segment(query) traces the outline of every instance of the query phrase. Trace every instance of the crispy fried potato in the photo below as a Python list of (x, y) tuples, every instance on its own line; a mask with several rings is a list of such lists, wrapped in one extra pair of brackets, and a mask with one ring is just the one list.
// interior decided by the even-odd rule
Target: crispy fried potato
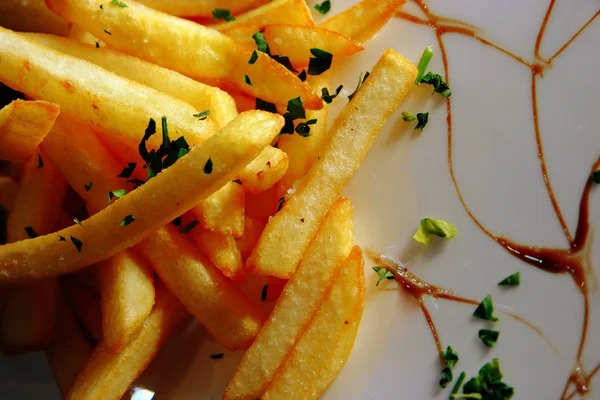
[(47, 7), (44, 0), (2, 0), (0, 3), (0, 26), (9, 29), (17, 31), (38, 32), (49, 33), (59, 35), (66, 35), (69, 31), (69, 23), (52, 12)]
[(351, 38), (360, 42), (365, 42), (381, 29), (393, 16), (398, 8), (405, 4), (407, 0), (362, 0), (346, 10), (335, 15), (320, 24), (319, 27), (331, 30)]
[(10, 211), (13, 205), (15, 196), (19, 186), (18, 182), (9, 176), (0, 176), (0, 208)]
[(237, 237), (243, 235), (244, 221), (244, 205), (245, 199), (244, 194), (244, 190), (239, 184), (232, 182), (227, 182), (223, 187), (199, 203), (194, 209), (194, 211), (204, 228), (226, 235)]
[(132, 383), (143, 371), (167, 340), (187, 318), (188, 314), (174, 296), (161, 284), (157, 284), (156, 297), (156, 304), (137, 336), (124, 348), (115, 355), (104, 343), (100, 343), (94, 350), (91, 357), (83, 369), (77, 376), (72, 388), (66, 398), (70, 400), (114, 400), (120, 399)]
[(76, 376), (81, 370), (91, 355), (92, 350), (87, 338), (71, 308), (64, 297), (62, 291), (59, 291), (53, 342), (50, 348), (46, 350), (45, 355), (53, 375), (64, 397), (66, 396), (71, 387)]
[(155, 297), (154, 278), (154, 273), (151, 267), (146, 262), (130, 251), (124, 251), (106, 260), (99, 266), (100, 276), (102, 320), (103, 340), (106, 347), (112, 349), (113, 352), (117, 352), (127, 344), (137, 333), (150, 313), (154, 304)]
[(107, 45), (95, 36), (90, 33), (86, 30), (78, 25), (70, 23), (70, 27), (69, 32), (66, 36), (67, 38), (77, 40), (75, 41), (81, 42), (85, 44), (92, 45), (95, 47), (101, 47)]
[[(61, 106), (61, 112), (76, 117), (94, 128), (112, 135), (132, 149), (136, 149), (147, 126), (149, 117), (158, 120), (163, 116), (169, 117), (169, 126), (172, 140), (184, 135), (186, 138), (196, 136), (203, 140), (213, 135), (216, 130), (211, 120), (198, 121), (192, 114), (199, 112), (193, 106), (143, 85), (130, 81), (88, 62), (55, 51), (32, 42), (17, 33), (0, 28), (0, 81), (10, 87), (38, 100), (53, 101)], [(155, 134), (149, 141), (149, 146), (158, 147), (162, 140)]]
[(96, 342), (100, 342), (103, 336), (102, 327), (102, 322), (100, 298), (97, 294), (90, 291), (86, 288), (81, 286), (76, 280), (70, 277), (61, 277), (61, 284), (67, 300), (70, 306), (77, 316), (89, 338)]
[(244, 221), (244, 230), (243, 235), (238, 238), (235, 238), (236, 243), (242, 257), (245, 259), (250, 255), (262, 232), (267, 222), (267, 218), (262, 218), (254, 217), (246, 215)]
[[(255, 194), (262, 192), (272, 187), (283, 177), (287, 170), (289, 164), (288, 155), (280, 149), (268, 146), (257, 158), (247, 165), (245, 169), (240, 173), (239, 178), (241, 180), (244, 191)], [(294, 137), (299, 135), (290, 135)]]
[(245, 354), (228, 386), (224, 399), (254, 399), (260, 397), (286, 360), (330, 289), (334, 280), (351, 250), (353, 238), (352, 206), (349, 200), (341, 198), (331, 209), (307, 251), (296, 272), (285, 287), (283, 292), (273, 311), (251, 347)]
[[(131, 0), (126, 8), (104, 4), (104, 0), (46, 0), (52, 10), (64, 18), (84, 26), (111, 46), (125, 52), (154, 63), (174, 70), (197, 80), (225, 79), (236, 85), (244, 92), (277, 104), (286, 104), (289, 99), (300, 96), (305, 106), (311, 109), (318, 109), (323, 106), (319, 95), (302, 82), (283, 66), (264, 54), (259, 55), (257, 61), (252, 65), (248, 63), (253, 50), (239, 45), (229, 37), (213, 29), (145, 7)], [(249, 76), (253, 84), (245, 83), (245, 76)]]
[(233, 29), (245, 25), (253, 26), (256, 32), (259, 28), (268, 25), (281, 23), (283, 15), (285, 18), (285, 23), (292, 25), (314, 25), (311, 12), (304, 0), (274, 0), (269, 3), (247, 12), (236, 17), (235, 21), (226, 22), (210, 26), (213, 28), (224, 32), (229, 29)]
[(209, 258), (209, 259), (225, 276), (234, 280), (241, 280), (244, 274), (242, 257), (238, 248), (234, 237), (211, 231), (200, 227), (196, 227), (187, 234), (193, 241), (201, 252)]
[(171, 15), (190, 17), (212, 17), (212, 12), (215, 8), (227, 9), (234, 15), (254, 8), (268, 2), (268, 0), (139, 0), (137, 1), (147, 6)]
[[(247, 263), (252, 273), (286, 278), (291, 276), (327, 211), (341, 193), (345, 185), (357, 170), (373, 142), (383, 127), (387, 119), (405, 96), (412, 85), (416, 76), (417, 70), (410, 62), (391, 50), (387, 50), (374, 67), (372, 73), (349, 104), (343, 110), (334, 123), (328, 144), (296, 192), (284, 203), (283, 207), (269, 222)], [(373, 103), (379, 106), (373, 108)]]
[(247, 349), (254, 339), (267, 316), (258, 307), (253, 304), (204, 256), (184, 237), (176, 231), (173, 226), (166, 226), (137, 245), (165, 283), (175, 293), (191, 314), (203, 324), (216, 340), (229, 350)]
[[(328, 363), (333, 359), (339, 359), (340, 355), (333, 352), (345, 332), (350, 330), (352, 325), (358, 326), (364, 305), (365, 286), (364, 275), (364, 265), (362, 253), (359, 247), (355, 246), (341, 270), (340, 276), (336, 279), (330, 292), (323, 302), (309, 326), (297, 343), (289, 357), (277, 374), (262, 397), (263, 400), (300, 398), (307, 399), (317, 399), (320, 393), (314, 393), (314, 382), (319, 380)], [(336, 375), (328, 375), (329, 382), (333, 381)]]
[[(84, 226), (76, 225), (52, 234), (5, 245), (0, 247), (0, 284), (9, 284), (74, 272), (83, 267), (105, 259), (137, 243), (157, 228), (166, 224), (183, 213), (233, 179), (239, 170), (257, 156), (273, 139), (283, 126), (283, 118), (275, 114), (259, 111), (251, 111), (241, 114), (217, 134), (210, 138), (203, 144), (194, 148), (174, 164), (140, 187), (84, 221)], [(124, 218), (133, 215), (136, 220), (128, 225), (120, 226)], [(213, 166), (208, 174), (207, 164)], [(67, 240), (61, 241), (59, 235)]]
[(0, 110), (0, 158), (15, 163), (23, 163), (30, 159), (35, 153), (38, 146), (52, 127), (60, 111), (60, 107), (56, 104), (44, 101), (32, 101), (16, 100)]

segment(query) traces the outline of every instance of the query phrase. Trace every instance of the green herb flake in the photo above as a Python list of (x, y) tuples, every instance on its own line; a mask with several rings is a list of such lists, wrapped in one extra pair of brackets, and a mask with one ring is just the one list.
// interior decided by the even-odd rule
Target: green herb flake
[(284, 125), (279, 134), (280, 135), (289, 134), (293, 134), (295, 130), (293, 121), (296, 119), (302, 119), (306, 117), (306, 113), (302, 102), (299, 96), (288, 101), (287, 107), (287, 111), (283, 115), (285, 121)]
[(270, 54), (270, 52), (268, 44), (264, 35), (261, 31), (258, 31), (252, 36), (256, 44), (258, 50), (264, 53), (269, 54)]
[(265, 284), (263, 288), (262, 287), (261, 298), (262, 301), (266, 301), (267, 298), (268, 284)]
[(100, 44), (97, 40), (95, 43), (95, 47), (98, 48), (100, 48)]
[(433, 54), (432, 46), (427, 46), (424, 50), (421, 57), (417, 67), (418, 73), (416, 78), (415, 83), (418, 84), (420, 83), (422, 78), (429, 63), (432, 58)]
[(452, 389), (450, 399), (454, 398), (452, 396), (457, 394), (459, 391), (466, 377), (466, 374), (463, 370), (459, 376), (455, 384)]
[(403, 111), (405, 112), (402, 112), (402, 117), (403, 121), (413, 121), (417, 119), (417, 117), (413, 114), (407, 111)]
[(209, 110), (205, 110), (201, 112), (196, 114), (193, 114), (193, 116), (199, 120), (203, 120), (207, 119), (210, 114), (210, 112)]
[(305, 69), (302, 69), (302, 70), (298, 76), (298, 77), (302, 82), (306, 81), (307, 77), (307, 73)]
[(111, 0), (111, 4), (115, 5), (122, 8), (127, 8), (128, 6), (124, 3), (118, 0)]
[(366, 80), (369, 76), (370, 74), (368, 71), (364, 73), (364, 78), (362, 71), (361, 74), (359, 76), (358, 84), (354, 92), (348, 96), (349, 101), (350, 101), (354, 98), (361, 86)]
[(256, 98), (255, 105), (255, 109), (269, 112), (273, 113), (277, 113), (277, 108), (275, 104), (268, 102), (258, 98)]
[(376, 284), (376, 286), (378, 286), (380, 282), (384, 280), (384, 279), (393, 280), (394, 278), (394, 273), (386, 269), (385, 267), (381, 266), (376, 266), (372, 269), (377, 273), (378, 277)]
[(494, 309), (491, 295), (487, 295), (481, 302), (478, 306), (473, 313), (475, 317), (495, 322), (499, 320), (494, 314)]
[(224, 353), (217, 353), (219, 354), (214, 354), (210, 355), (210, 358), (213, 359), (222, 359), (224, 357)]
[(83, 242), (80, 240), (72, 236), (70, 236), (70, 238), (73, 244), (76, 248), (78, 252), (82, 252), (81, 251), (83, 245)]
[(102, 5), (100, 5), (99, 8), (103, 11), (104, 10), (104, 6)]
[(324, 15), (328, 13), (329, 12), (331, 8), (331, 4), (330, 0), (325, 0), (324, 2), (320, 4), (316, 4), (314, 7), (318, 12)]
[(459, 360), (458, 354), (451, 346), (447, 346), (446, 350), (441, 352), (441, 355), (444, 361), (446, 366), (452, 368)]
[(232, 180), (232, 182), (237, 184), (241, 185), (243, 184), (241, 180), (239, 179), (236, 179)]
[(179, 232), (183, 234), (187, 234), (189, 232), (197, 226), (199, 222), (198, 220), (192, 220), (192, 221), (178, 229)]
[(253, 52), (248, 62), (248, 64), (253, 65), (257, 61), (258, 57), (258, 52), (257, 54), (256, 50), (253, 50)]
[(289, 58), (290, 57), (279, 55), (270, 55), (271, 58), (288, 69), (289, 71), (294, 72), (299, 72), (295, 69), (294, 69)]
[(39, 169), (44, 167), (44, 163), (41, 155), (38, 154), (38, 161), (37, 168)]
[(30, 238), (34, 238), (38, 236), (38, 235), (32, 226), (28, 226), (24, 228), (26, 232), (29, 237)]
[(137, 163), (133, 162), (129, 163), (128, 162), (128, 166), (124, 168), (120, 174), (119, 173), (118, 177), (125, 178), (129, 178), (135, 169), (137, 165)]
[(335, 93), (330, 94), (327, 88), (326, 87), (321, 89), (321, 97), (323, 101), (328, 104), (331, 104), (334, 99), (338, 96), (341, 91), (343, 87), (343, 85), (341, 85), (336, 88)]
[(278, 206), (276, 212), (279, 212), (282, 208), (285, 202), (285, 197), (282, 197), (278, 199)]
[(417, 113), (416, 117), (418, 122), (414, 129), (421, 129), (421, 130), (427, 125), (428, 121), (429, 112), (424, 112), (426, 113)]
[(213, 163), (211, 158), (209, 157), (207, 161), (204, 166), (203, 170), (205, 174), (211, 174), (213, 170)]
[(330, 69), (333, 57), (333, 55), (327, 51), (316, 48), (311, 48), (310, 51), (313, 56), (309, 59), (308, 74), (311, 75), (319, 75), (326, 71)]
[(484, 329), (480, 329), (478, 333), (479, 338), (480, 338), (485, 345), (489, 347), (494, 347), (498, 339), (499, 335), (499, 331)]
[(456, 227), (452, 224), (446, 221), (430, 218), (421, 219), (420, 226), (416, 233), (412, 236), (416, 241), (424, 244), (428, 244), (430, 235), (434, 235), (445, 238), (454, 238), (456, 235)]
[(82, 223), (76, 216), (73, 220), (76, 224), (81, 226), (84, 227), (83, 223)]
[(244, 75), (244, 79), (243, 77), (245, 83), (251, 86), (253, 86), (253, 84), (249, 76), (248, 75)]
[(509, 400), (514, 394), (514, 389), (502, 381), (503, 377), (500, 368), (499, 359), (495, 358), (490, 362), (485, 364), (478, 372), (478, 376), (470, 379), (463, 387), (463, 395), (454, 395), (450, 398), (456, 399)]
[(301, 122), (296, 126), (295, 131), (297, 133), (301, 136), (304, 137), (309, 137), (310, 135), (310, 125), (313, 125), (317, 123), (317, 119), (312, 119), (304, 122)]
[(88, 183), (90, 184), (85, 184), (84, 187), (85, 191), (88, 192), (92, 189), (93, 182)]
[(591, 181), (597, 184), (600, 184), (600, 169), (597, 170), (591, 173), (590, 177)]
[(122, 227), (128, 226), (130, 224), (134, 221), (135, 221), (135, 218), (133, 214), (131, 214), (126, 216), (122, 219), (122, 220), (119, 225)]
[(112, 33), (109, 31), (105, 29), (102, 30), (107, 34), (112, 36)]
[(520, 284), (520, 272), (517, 272), (505, 278), (497, 284), (500, 286), (519, 286)]
[(128, 192), (124, 189), (117, 189), (119, 190), (115, 190), (108, 193), (108, 199), (109, 203), (113, 198), (120, 198), (126, 195), (127, 193)]
[(231, 14), (230, 10), (226, 9), (223, 9), (217, 8), (212, 11), (212, 19), (219, 19), (227, 21), (227, 22), (234, 21), (235, 19)]
[(439, 385), (443, 388), (445, 388), (449, 382), (450, 383), (453, 379), (453, 377), (452, 370), (448, 367), (444, 367), (441, 371), (441, 377), (439, 383)]
[(466, 399), (481, 400), (483, 399), (481, 395), (482, 394), (475, 393), (472, 393), (468, 394), (451, 394), (450, 398), (453, 399)]
[(175, 218), (172, 222), (176, 227), (181, 227), (182, 221), (182, 216), (179, 216)]
[(61, 241), (66, 241), (66, 238), (60, 235), (58, 235), (59, 239), (58, 241), (60, 242)]
[(447, 98), (451, 97), (451, 92), (450, 88), (445, 81), (439, 74), (436, 74), (429, 72), (421, 78), (421, 83), (431, 84), (434, 88), (434, 91), (431, 93), (438, 93)]

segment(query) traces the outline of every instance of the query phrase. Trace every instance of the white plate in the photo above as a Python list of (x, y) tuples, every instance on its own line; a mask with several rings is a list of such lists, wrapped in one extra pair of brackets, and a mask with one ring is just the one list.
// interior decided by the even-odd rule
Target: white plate
[[(385, 128), (345, 193), (355, 204), (356, 241), (363, 247), (410, 262), (408, 268), (423, 279), (478, 301), (491, 293), (498, 309), (514, 312), (542, 330), (547, 342), (527, 326), (503, 314), (493, 327), (501, 332), (497, 347), (486, 349), (477, 337), (478, 330), (489, 325), (472, 317), (474, 306), (439, 300), (426, 300), (444, 347), (451, 344), (461, 355), (454, 376), (464, 370), (472, 377), (486, 361), (499, 357), (506, 382), (515, 387), (515, 399), (558, 399), (576, 362), (584, 312), (583, 297), (569, 275), (551, 275), (518, 260), (489, 238), (471, 220), (459, 200), (449, 172), (446, 101), (439, 95), (430, 96), (430, 87), (415, 88)], [(450, 33), (442, 36), (448, 56), (452, 97), (453, 136), (452, 149), (455, 177), (468, 207), (489, 231), (527, 245), (565, 248), (569, 247), (548, 196), (540, 168), (532, 112), (532, 70), (509, 57), (468, 37)], [(600, 153), (600, 109), (598, 105), (600, 58), (600, 17), (549, 65), (534, 57), (535, 40), (548, 7), (548, 0), (427, 0), (432, 13), (472, 23), (481, 29), (478, 34), (529, 62), (545, 65), (543, 77), (537, 75), (538, 115), (548, 175), (570, 232), (575, 233), (581, 194), (593, 163)], [(328, 399), (448, 399), (449, 389), (439, 389), (440, 360), (428, 326), (413, 297), (396, 290), (393, 281), (377, 287), (369, 264), (366, 311), (351, 359), (324, 398)], [(241, 355), (226, 352), (223, 360), (211, 360), (208, 355), (222, 352), (218, 345), (194, 324), (165, 347), (139, 383), (158, 392), (154, 399), (219, 399)], [(344, 96), (354, 90), (360, 72), (371, 68), (385, 48), (391, 47), (416, 63), (424, 47), (432, 44), (436, 53), (429, 69), (443, 74), (440, 46), (431, 27), (395, 19), (367, 44), (367, 50), (335, 66), (333, 87), (344, 83)], [(11, 359), (0, 358), (0, 399), (53, 399), (60, 398), (41, 355), (30, 355)], [(591, 188), (590, 215), (591, 232), (586, 249), (590, 294), (589, 331), (582, 359), (584, 369), (589, 372), (600, 362), (600, 300), (594, 275), (600, 262), (598, 235), (594, 235), (600, 216), (597, 188)], [(549, 58), (600, 9), (598, 0), (557, 0), (539, 50), (542, 58)], [(421, 218), (427, 216), (449, 220), (458, 227), (458, 237), (424, 248), (416, 247), (410, 240)], [(404, 123), (399, 116), (402, 110), (430, 112), (429, 124), (422, 132), (412, 131), (413, 123)], [(496, 283), (516, 271), (521, 271), (520, 287), (502, 290)], [(600, 373), (591, 383), (589, 398), (600, 398)], [(355, 0), (333, 0), (333, 14), (351, 5)], [(423, 18), (415, 4), (406, 5), (403, 10)], [(333, 104), (333, 117), (346, 102), (343, 96)], [(137, 389), (135, 400), (152, 398), (150, 393)]]

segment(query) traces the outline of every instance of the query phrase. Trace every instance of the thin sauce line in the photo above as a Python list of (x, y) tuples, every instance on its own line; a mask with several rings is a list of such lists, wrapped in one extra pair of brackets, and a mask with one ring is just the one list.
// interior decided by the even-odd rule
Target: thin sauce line
[(600, 15), (600, 10), (599, 10), (577, 31), (575, 35), (568, 40), (558, 51), (547, 60), (548, 63), (551, 64), (553, 60), (557, 57), (575, 40), (576, 40), (581, 33)]

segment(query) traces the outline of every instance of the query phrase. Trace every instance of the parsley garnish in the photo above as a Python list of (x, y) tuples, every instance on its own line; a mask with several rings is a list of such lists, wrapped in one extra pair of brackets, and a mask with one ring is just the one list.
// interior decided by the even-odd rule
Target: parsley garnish
[(316, 48), (311, 48), (310, 51), (313, 56), (309, 59), (308, 74), (311, 75), (319, 75), (328, 70), (331, 66), (333, 55), (327, 51)]
[(83, 245), (83, 242), (80, 240), (72, 236), (70, 236), (70, 238), (73, 244), (76, 248), (78, 252), (82, 252), (81, 251)]
[(96, 48), (100, 48), (100, 44), (97, 40), (95, 43)]
[(453, 380), (453, 376), (451, 368), (457, 363), (459, 359), (458, 354), (451, 346), (448, 346), (446, 350), (441, 352), (441, 355), (444, 361), (445, 365), (441, 372), (441, 377), (439, 383), (442, 388), (445, 388), (447, 384)]
[(212, 11), (212, 19), (219, 19), (224, 20), (228, 22), (230, 21), (234, 21), (235, 19), (231, 14), (230, 10), (217, 8)]
[(205, 174), (211, 174), (213, 169), (213, 163), (211, 158), (209, 156), (209, 158), (205, 164), (203, 170)]
[(336, 94), (330, 94), (327, 88), (326, 87), (321, 89), (321, 97), (325, 103), (330, 104), (339, 94), (343, 87), (343, 85), (341, 85), (336, 88), (335, 93)]
[(349, 101), (351, 101), (354, 97), (363, 83), (364, 83), (369, 76), (370, 74), (367, 70), (364, 74), (364, 78), (362, 71), (361, 74), (359, 76), (358, 84), (354, 92), (348, 96)]
[(172, 222), (175, 226), (180, 227), (181, 227), (182, 221), (182, 216), (179, 216), (175, 218)]
[(183, 234), (186, 234), (192, 230), (200, 222), (197, 220), (193, 220), (184, 226), (178, 229), (179, 232)]
[(198, 120), (203, 120), (207, 119), (210, 114), (210, 112), (209, 110), (205, 110), (201, 112), (196, 114), (193, 114), (194, 117), (198, 118)]
[(298, 77), (302, 82), (306, 81), (307, 77), (307, 74), (305, 69), (303, 69), (298, 76)]
[(103, 12), (104, 8), (103, 5), (100, 5), (99, 7)]
[(42, 158), (41, 155), (38, 154), (38, 163), (37, 167), (38, 169), (44, 167), (44, 163)]
[(91, 183), (84, 185), (84, 188), (86, 192), (89, 192), (92, 188), (93, 182), (89, 182)]
[(282, 208), (285, 202), (285, 197), (282, 197), (278, 199), (278, 206), (276, 212), (279, 212)]
[(489, 347), (493, 347), (496, 343), (498, 339), (499, 335), (499, 331), (493, 330), (484, 329), (480, 329), (478, 333), (479, 338), (480, 338), (485, 345)]
[(122, 227), (124, 227), (130, 224), (134, 221), (135, 221), (135, 218), (133, 214), (131, 214), (126, 216), (122, 219), (122, 220), (119, 225)]
[(265, 53), (269, 54), (270, 52), (268, 44), (264, 35), (261, 31), (258, 31), (252, 36), (255, 41), (258, 50), (264, 53)]
[(326, 14), (330, 11), (331, 7), (331, 5), (330, 0), (325, 0), (324, 2), (320, 4), (316, 4), (314, 7), (318, 12), (324, 15)]
[(66, 241), (66, 238), (60, 235), (58, 235), (59, 239), (59, 243), (61, 241)]
[(248, 62), (248, 64), (252, 65), (257, 61), (258, 57), (258, 52), (257, 54), (256, 50), (253, 50), (253, 52)]
[(417, 67), (418, 71), (417, 77), (416, 78), (415, 83), (419, 84), (420, 83), (422, 78), (433, 55), (433, 51), (431, 46), (427, 46), (424, 50)]
[(520, 285), (520, 272), (517, 272), (505, 278), (497, 284), (500, 286), (516, 286)]
[(456, 227), (452, 224), (446, 221), (435, 219), (429, 218), (421, 219), (420, 227), (417, 231), (413, 236), (414, 239), (419, 242), (424, 244), (428, 244), (430, 235), (434, 235), (445, 238), (454, 238), (456, 234)]
[(429, 112), (424, 112), (426, 113), (417, 113), (416, 117), (418, 122), (414, 129), (421, 129), (421, 130), (427, 125), (428, 121)]
[(451, 97), (451, 91), (449, 87), (444, 80), (439, 74), (436, 74), (429, 72), (420, 79), (422, 83), (430, 84), (434, 87), (434, 91), (431, 93), (438, 93), (447, 98)]
[(213, 359), (222, 359), (224, 357), (224, 353), (217, 353), (219, 354), (214, 354), (210, 355), (210, 358)]
[(105, 29), (102, 30), (109, 35), (112, 35), (112, 33)]
[(597, 170), (591, 173), (590, 177), (591, 181), (597, 184), (600, 184), (600, 169)]
[(127, 167), (125, 167), (122, 171), (118, 176), (118, 177), (125, 178), (129, 178), (135, 169), (137, 165), (138, 164), (134, 162), (130, 162)]
[(443, 388), (445, 388), (449, 382), (453, 381), (453, 375), (452, 370), (448, 367), (444, 367), (441, 371), (441, 377), (439, 383), (439, 385)]
[(287, 111), (283, 115), (285, 123), (279, 134), (279, 135), (288, 134), (294, 134), (294, 125), (293, 121), (296, 119), (302, 119), (306, 117), (305, 109), (301, 100), (300, 97), (298, 97), (288, 101), (287, 107)]
[(244, 75), (244, 82), (249, 85), (252, 86), (253, 86), (252, 82), (249, 76), (248, 75)]
[(413, 121), (417, 119), (417, 117), (413, 114), (407, 111), (403, 111), (405, 112), (402, 112), (402, 117), (403, 121)]
[(242, 181), (239, 179), (235, 179), (231, 182), (233, 182), (237, 184), (242, 185)]
[(255, 107), (257, 110), (261, 110), (274, 113), (277, 113), (277, 108), (275, 104), (265, 101), (259, 98), (256, 98)]
[(463, 390), (464, 395), (453, 395), (451, 398), (493, 400), (508, 400), (513, 396), (514, 392), (513, 388), (502, 382), (502, 374), (500, 370), (499, 359), (495, 358), (492, 362), (485, 364), (479, 371), (477, 377), (473, 377), (464, 385)]
[(85, 226), (83, 224), (76, 216), (73, 220), (75, 223), (83, 227)]
[(278, 55), (270, 55), (271, 58), (288, 69), (289, 71), (294, 72), (298, 72), (293, 67), (289, 58), (290, 57)]
[(123, 8), (127, 8), (128, 6), (124, 3), (118, 0), (111, 0), (111, 4), (117, 5), (119, 7)]
[(109, 203), (113, 198), (120, 198), (127, 194), (127, 191), (124, 189), (117, 189), (119, 190), (115, 190), (108, 193), (108, 199)]
[(394, 273), (386, 269), (385, 267), (381, 266), (376, 266), (372, 268), (378, 275), (378, 279), (376, 283), (376, 286), (378, 286), (380, 282), (384, 280), (384, 279), (393, 280), (394, 278)]
[(464, 381), (464, 380), (466, 377), (466, 373), (463, 371), (462, 371), (457, 380), (451, 392), (451, 394), (450, 398), (452, 399), (455, 394), (457, 394)]
[(296, 127), (294, 131), (303, 137), (309, 137), (310, 135), (310, 125), (316, 124), (317, 123), (317, 119), (312, 119), (307, 121), (299, 123)]
[(262, 301), (266, 301), (267, 297), (268, 284), (265, 284), (263, 288), (262, 287), (261, 298)]
[(38, 235), (33, 228), (34, 227), (28, 226), (24, 228), (26, 232), (29, 237), (30, 238), (34, 238), (38, 236)]
[(498, 321), (499, 319), (493, 315), (494, 309), (491, 295), (487, 295), (481, 302), (473, 313), (473, 316), (483, 319), (493, 321)]

